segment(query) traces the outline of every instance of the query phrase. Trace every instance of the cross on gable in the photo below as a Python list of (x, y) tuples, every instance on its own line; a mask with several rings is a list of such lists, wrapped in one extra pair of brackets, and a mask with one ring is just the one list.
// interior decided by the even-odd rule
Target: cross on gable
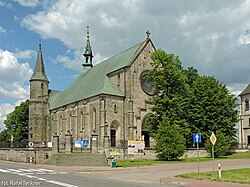
[(147, 38), (148, 39), (151, 33), (148, 31), (146, 32)]

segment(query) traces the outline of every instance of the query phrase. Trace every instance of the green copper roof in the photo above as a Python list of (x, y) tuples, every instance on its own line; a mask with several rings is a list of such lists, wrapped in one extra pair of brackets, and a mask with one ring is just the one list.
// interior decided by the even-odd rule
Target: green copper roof
[(54, 109), (72, 103), (95, 96), (101, 94), (106, 94), (118, 96), (125, 96), (121, 91), (118, 86), (117, 86), (111, 81), (107, 75), (112, 72), (122, 68), (130, 65), (134, 61), (138, 54), (139, 49), (141, 48), (146, 41), (137, 45), (122, 52), (106, 60), (101, 63), (96, 65), (88, 70), (87, 72), (80, 74), (80, 76), (76, 78), (74, 82), (62, 92), (57, 95), (55, 100), (50, 100), (50, 109)]
[(250, 84), (248, 84), (248, 86), (238, 95), (240, 96), (247, 95), (245, 94), (250, 94)]
[(58, 97), (62, 91), (54, 90), (49, 90), (49, 104), (52, 106), (54, 106), (56, 102)]
[(34, 72), (30, 80), (30, 81), (35, 80), (43, 80), (49, 82), (45, 72), (44, 64), (42, 55), (41, 46), (40, 44), (39, 46), (39, 50), (38, 52), (36, 64)]

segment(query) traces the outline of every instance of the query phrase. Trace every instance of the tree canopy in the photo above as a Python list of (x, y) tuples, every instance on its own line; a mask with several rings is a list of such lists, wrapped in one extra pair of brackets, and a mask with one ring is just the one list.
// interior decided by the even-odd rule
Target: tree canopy
[[(237, 114), (235, 110), (236, 104), (236, 99), (221, 82), (212, 76), (201, 76), (195, 68), (191, 67), (185, 69), (178, 57), (173, 54), (168, 54), (162, 50), (157, 50), (151, 57), (153, 61), (152, 68), (148, 74), (148, 79), (153, 80), (152, 87), (153, 85), (154, 94), (152, 97), (152, 115), (149, 116), (147, 122), (147, 129), (151, 136), (155, 138), (156, 144), (155, 148), (160, 159), (174, 159), (180, 156), (180, 154), (175, 154), (171, 151), (164, 151), (176, 146), (173, 146), (173, 140), (170, 140), (164, 136), (170, 135), (178, 137), (178, 141), (174, 141), (177, 144), (186, 140), (184, 145), (192, 144), (192, 133), (202, 133), (203, 144), (208, 139), (212, 132), (216, 133), (219, 132), (230, 148), (230, 140), (234, 139), (236, 134), (234, 126), (236, 125), (237, 119)], [(186, 146), (176, 149), (182, 154)]]
[(9, 142), (11, 141), (11, 137), (13, 137), (13, 142), (27, 142), (28, 138), (28, 134), (29, 114), (29, 100), (24, 101), (26, 102), (21, 102), (21, 104), (20, 105), (15, 107), (14, 111), (13, 111), (9, 114), (8, 114), (7, 118), (4, 122), (6, 129), (5, 129), (1, 132), (0, 133), (0, 141), (3, 142)]

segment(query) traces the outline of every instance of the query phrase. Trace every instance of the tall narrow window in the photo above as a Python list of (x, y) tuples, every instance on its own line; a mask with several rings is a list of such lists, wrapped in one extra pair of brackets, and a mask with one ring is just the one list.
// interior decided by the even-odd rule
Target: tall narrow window
[(118, 106), (114, 105), (114, 113), (117, 113), (117, 107)]
[(249, 111), (249, 100), (247, 98), (245, 101), (245, 111)]
[(118, 74), (117, 79), (117, 86), (120, 86), (120, 74)]
[(93, 130), (96, 131), (97, 130), (96, 127), (96, 109), (94, 107), (93, 112)]
[(69, 124), (68, 129), (69, 133), (72, 133), (72, 128), (73, 130), (72, 125), (72, 115), (70, 113), (69, 120)]

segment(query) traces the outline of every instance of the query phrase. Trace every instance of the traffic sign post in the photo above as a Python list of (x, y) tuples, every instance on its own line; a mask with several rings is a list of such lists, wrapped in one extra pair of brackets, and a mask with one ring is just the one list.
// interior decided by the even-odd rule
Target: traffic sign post
[(212, 144), (212, 151), (213, 165), (213, 170), (212, 177), (214, 174), (214, 146), (217, 139), (214, 133), (212, 131), (212, 135), (210, 136), (210, 140)]
[(196, 143), (197, 143), (197, 151), (198, 165), (198, 174), (199, 172), (199, 144), (201, 141), (201, 134), (199, 133), (195, 134), (193, 134), (193, 142)]
[(221, 164), (219, 162), (218, 167), (218, 175), (221, 180)]
[(31, 149), (33, 149), (34, 145), (34, 143), (33, 142), (29, 142), (28, 144), (28, 148)]

